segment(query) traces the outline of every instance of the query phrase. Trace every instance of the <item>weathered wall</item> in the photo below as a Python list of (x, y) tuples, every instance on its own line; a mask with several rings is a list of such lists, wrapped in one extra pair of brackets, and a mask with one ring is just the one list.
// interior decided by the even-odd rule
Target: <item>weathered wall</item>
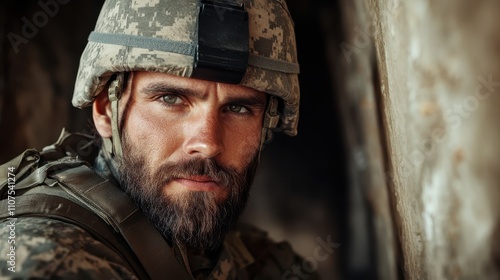
[[(346, 279), (398, 279), (397, 261), (397, 241), (395, 233), (389, 191), (383, 173), (385, 152), (383, 143), (384, 135), (379, 112), (379, 88), (375, 48), (370, 35), (365, 31), (365, 27), (370, 25), (372, 20), (370, 8), (367, 1), (343, 0), (339, 2), (341, 7), (341, 23), (342, 31), (339, 39), (331, 33), (329, 38), (330, 62), (332, 69), (332, 82), (337, 89), (338, 109), (342, 117), (345, 146), (347, 175), (349, 180), (348, 195), (348, 206), (344, 214), (348, 220), (346, 230), (349, 234), (345, 264), (346, 268)], [(326, 16), (331, 26), (334, 20)]]
[(377, 66), (380, 73), (380, 107), (386, 137), (387, 159), (385, 172), (395, 211), (393, 212), (401, 245), (405, 279), (500, 279), (500, 187), (500, 127), (498, 123), (500, 114), (500, 72), (500, 2), (495, 0), (476, 1), (432, 0), (371, 0), (369, 6), (373, 16), (372, 24), (368, 29), (374, 32), (377, 55)]

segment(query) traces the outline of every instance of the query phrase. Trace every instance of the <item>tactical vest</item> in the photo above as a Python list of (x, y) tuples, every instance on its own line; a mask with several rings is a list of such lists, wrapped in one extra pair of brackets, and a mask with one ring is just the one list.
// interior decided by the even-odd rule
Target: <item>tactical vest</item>
[[(0, 220), (16, 217), (36, 216), (56, 219), (76, 225), (86, 230), (95, 238), (112, 249), (128, 263), (140, 279), (164, 279), (167, 275), (173, 279), (191, 279), (188, 272), (175, 256), (173, 248), (149, 221), (138, 207), (122, 190), (109, 180), (102, 177), (90, 168), (90, 164), (97, 154), (98, 148), (94, 146), (93, 153), (81, 154), (75, 151), (82, 150), (82, 144), (92, 143), (92, 137), (81, 133), (68, 134), (64, 129), (56, 143), (44, 148), (41, 153), (34, 149), (29, 149), (0, 167)], [(9, 207), (9, 201), (15, 200), (15, 208)]]

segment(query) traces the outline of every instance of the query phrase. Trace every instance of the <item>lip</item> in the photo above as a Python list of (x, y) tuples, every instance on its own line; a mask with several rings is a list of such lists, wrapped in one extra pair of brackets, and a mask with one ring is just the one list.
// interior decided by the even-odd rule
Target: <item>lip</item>
[(183, 178), (179, 178), (173, 179), (173, 182), (177, 183), (188, 189), (192, 191), (196, 191), (211, 192), (217, 191), (221, 189), (221, 186), (215, 182), (212, 178), (205, 176), (193, 176), (195, 177)]

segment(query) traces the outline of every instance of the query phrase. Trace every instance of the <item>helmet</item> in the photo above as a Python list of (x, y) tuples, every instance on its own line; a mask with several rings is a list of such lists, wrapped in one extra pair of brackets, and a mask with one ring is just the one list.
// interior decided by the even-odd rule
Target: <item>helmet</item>
[[(276, 96), (283, 101), (277, 130), (292, 136), (297, 134), (297, 129), (299, 110), (299, 88), (298, 77), (299, 69), (297, 58), (294, 28), (285, 0), (221, 0), (217, 1), (191, 0), (106, 0), (101, 11), (94, 31), (90, 34), (88, 43), (81, 57), (72, 103), (75, 107), (82, 108), (90, 105), (96, 97), (110, 81), (111, 77), (118, 72), (141, 71), (153, 71), (167, 73), (185, 77), (200, 77), (213, 80), (210, 75), (203, 75), (203, 57), (209, 65), (207, 69), (227, 65), (222, 75), (240, 71), (242, 75), (230, 81)], [(226, 22), (226, 30), (219, 34), (209, 34), (220, 29), (214, 14), (222, 22)], [(233, 44), (242, 33), (245, 38)], [(236, 26), (243, 26), (241, 31), (233, 30)], [(237, 57), (242, 53), (246, 53), (242, 60)], [(208, 39), (215, 38), (214, 42), (204, 42)], [(218, 52), (223, 47), (229, 51)], [(202, 49), (209, 49), (203, 54)], [(240, 24), (246, 20), (248, 24)], [(222, 41), (228, 36), (227, 42)], [(233, 11), (239, 11), (235, 16)], [(208, 47), (202, 48), (205, 43)]]

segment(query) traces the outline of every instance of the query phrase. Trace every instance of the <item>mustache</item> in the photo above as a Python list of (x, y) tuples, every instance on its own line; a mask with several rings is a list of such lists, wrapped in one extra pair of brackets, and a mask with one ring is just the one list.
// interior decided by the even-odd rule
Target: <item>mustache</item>
[(237, 170), (231, 167), (226, 167), (222, 165), (213, 158), (196, 158), (173, 163), (171, 162), (167, 162), (161, 165), (153, 175), (156, 181), (162, 183), (162, 185), (166, 184), (174, 179), (183, 178), (187, 178), (195, 176), (203, 176), (210, 177), (214, 182), (223, 187), (228, 188), (240, 184), (244, 179)]

